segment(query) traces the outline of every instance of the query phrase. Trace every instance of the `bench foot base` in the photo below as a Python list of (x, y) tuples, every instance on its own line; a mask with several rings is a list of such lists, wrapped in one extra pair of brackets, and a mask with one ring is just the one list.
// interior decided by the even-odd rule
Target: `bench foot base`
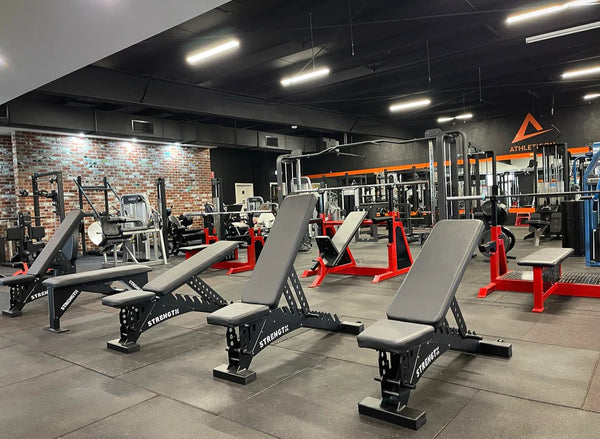
[(404, 407), (400, 410), (396, 411), (389, 411), (381, 407), (381, 400), (371, 397), (365, 397), (358, 405), (359, 413), (365, 415), (389, 422), (408, 428), (417, 430), (425, 424), (426, 420), (426, 413), (422, 411), (414, 409), (408, 407)]
[(361, 322), (350, 322), (342, 321), (341, 323), (341, 327), (340, 331), (344, 333), (347, 333), (357, 335), (361, 333), (364, 329), (364, 324)]
[(238, 372), (234, 372), (228, 369), (228, 364), (223, 364), (213, 369), (213, 375), (214, 377), (244, 385), (248, 384), (256, 380), (256, 372), (248, 370), (243, 370)]
[(43, 330), (53, 333), (60, 334), (60, 333), (64, 333), (69, 331), (69, 329), (65, 329), (61, 328), (57, 329), (50, 327), (44, 327)]
[(17, 317), (22, 315), (22, 311), (4, 310), (2, 311), (2, 315), (10, 317)]
[(511, 358), (512, 354), (512, 344), (501, 341), (493, 341), (483, 340), (479, 342), (479, 352), (486, 355), (495, 356), (505, 358)]
[(118, 339), (107, 341), (107, 348), (113, 350), (123, 353), (129, 354), (132, 353), (140, 351), (140, 345), (136, 343), (132, 343), (127, 345), (121, 344)]

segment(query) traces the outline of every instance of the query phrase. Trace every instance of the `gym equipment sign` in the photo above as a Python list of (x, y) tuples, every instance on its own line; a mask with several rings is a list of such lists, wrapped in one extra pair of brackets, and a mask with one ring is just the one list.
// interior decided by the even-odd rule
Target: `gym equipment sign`
[(555, 144), (555, 140), (537, 143), (523, 143), (524, 140), (536, 137), (549, 132), (556, 131), (556, 127), (552, 126), (545, 130), (540, 123), (535, 119), (531, 113), (528, 113), (525, 117), (521, 125), (511, 143), (509, 152), (514, 153), (531, 152), (536, 151), (538, 146), (545, 145)]

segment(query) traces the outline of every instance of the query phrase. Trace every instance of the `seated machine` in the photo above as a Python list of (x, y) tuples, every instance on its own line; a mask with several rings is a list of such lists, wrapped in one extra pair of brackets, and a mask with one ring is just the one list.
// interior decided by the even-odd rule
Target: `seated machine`
[[(220, 241), (211, 245), (198, 254), (167, 271), (146, 284), (140, 289), (132, 290), (104, 297), (102, 301), (103, 305), (120, 308), (120, 339), (107, 342), (107, 348), (126, 353), (131, 353), (139, 351), (140, 347), (137, 341), (142, 333), (162, 322), (179, 315), (189, 312), (211, 312), (227, 305), (226, 301), (214, 290), (200, 278), (199, 274), (232, 252), (236, 246), (236, 242)], [(195, 291), (198, 295), (172, 294), (185, 283)]]
[(47, 295), (47, 291), (41, 282), (54, 274), (66, 274), (75, 272), (75, 263), (77, 256), (77, 239), (78, 227), (83, 218), (84, 214), (82, 210), (73, 210), (68, 214), (45, 246), (31, 265), (27, 273), (0, 279), (0, 284), (10, 287), (10, 309), (1, 311), (4, 316), (14, 317), (22, 315), (22, 309), (28, 303)]
[[(357, 336), (359, 347), (378, 350), (380, 377), (375, 379), (381, 383), (381, 400), (368, 397), (358, 404), (359, 413), (414, 429), (420, 428), (426, 421), (425, 412), (407, 407), (410, 393), (428, 368), (441, 354), (449, 349), (471, 353), (479, 353), (508, 358), (512, 356), (512, 345), (500, 341), (490, 342), (468, 330), (455, 297), (456, 291), (483, 231), (483, 223), (478, 220), (442, 220), (436, 224), (387, 311), (387, 319), (377, 321)], [(450, 308), (458, 327), (450, 327), (446, 316)]]
[[(407, 239), (401, 222), (393, 215), (366, 220), (367, 211), (356, 211), (348, 214), (336, 232), (335, 227), (339, 222), (326, 220), (322, 216), (324, 235), (315, 237), (320, 253), (310, 270), (304, 271), (301, 277), (317, 276), (310, 287), (318, 287), (329, 273), (364, 276), (373, 276), (372, 282), (376, 283), (408, 272), (413, 261)], [(387, 254), (388, 258), (388, 267), (378, 267), (358, 266), (349, 248), (350, 242), (362, 225), (375, 225), (379, 223), (386, 223), (388, 234)]]
[[(317, 200), (311, 193), (287, 196), (281, 205), (279, 212), (261, 256), (242, 294), (241, 302), (231, 304), (207, 316), (208, 323), (227, 327), (227, 348), (229, 362), (214, 369), (213, 376), (241, 384), (248, 384), (256, 379), (256, 373), (249, 370), (252, 358), (273, 342), (288, 333), (301, 327), (353, 333), (358, 334), (363, 328), (362, 323), (343, 322), (334, 314), (312, 311), (309, 306), (293, 264)], [(278, 306), (283, 293), (288, 306)]]

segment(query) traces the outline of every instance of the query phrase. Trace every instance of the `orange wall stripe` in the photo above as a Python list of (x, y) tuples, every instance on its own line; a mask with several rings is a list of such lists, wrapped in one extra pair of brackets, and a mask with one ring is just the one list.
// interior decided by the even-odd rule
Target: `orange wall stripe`
[[(381, 173), (385, 171), (395, 171), (410, 170), (414, 167), (417, 169), (425, 169), (429, 167), (429, 163), (419, 163), (417, 164), (412, 164), (362, 169), (346, 171), (312, 174), (308, 175), (309, 178), (314, 179), (319, 179), (323, 177), (338, 177), (347, 175), (355, 175), (376, 173)], [(509, 154), (496, 156), (496, 160), (504, 160), (519, 159), (533, 157), (534, 153), (532, 152), (524, 152), (526, 153)], [(569, 148), (568, 151), (572, 154), (580, 154), (588, 152), (591, 149), (588, 147), (578, 147), (574, 148)], [(463, 160), (458, 160), (457, 164), (462, 166)], [(483, 161), (490, 161), (491, 158), (480, 160)], [(471, 159), (471, 163), (475, 163), (475, 159)], [(447, 167), (451, 162), (447, 161), (446, 164)], [(434, 162), (434, 167), (438, 164)]]

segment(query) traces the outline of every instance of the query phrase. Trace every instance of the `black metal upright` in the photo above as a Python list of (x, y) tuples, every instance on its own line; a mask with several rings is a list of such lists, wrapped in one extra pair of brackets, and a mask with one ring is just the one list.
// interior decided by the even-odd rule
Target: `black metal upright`
[[(41, 196), (51, 199), (55, 210), (54, 212), (61, 223), (65, 217), (64, 195), (62, 175), (62, 171), (50, 171), (52, 172), (40, 173), (34, 173), (32, 176), (32, 186), (34, 210), (34, 219), (36, 227), (41, 225), (39, 197)], [(43, 195), (39, 188), (39, 179), (50, 177), (49, 182), (56, 185), (56, 189), (52, 189), (50, 193), (45, 192)]]
[(165, 249), (168, 249), (168, 232), (167, 234), (168, 226), (168, 218), (166, 196), (166, 191), (165, 178), (160, 177), (156, 179), (157, 191), (157, 202), (159, 213), (161, 218), (163, 234), (163, 244)]

